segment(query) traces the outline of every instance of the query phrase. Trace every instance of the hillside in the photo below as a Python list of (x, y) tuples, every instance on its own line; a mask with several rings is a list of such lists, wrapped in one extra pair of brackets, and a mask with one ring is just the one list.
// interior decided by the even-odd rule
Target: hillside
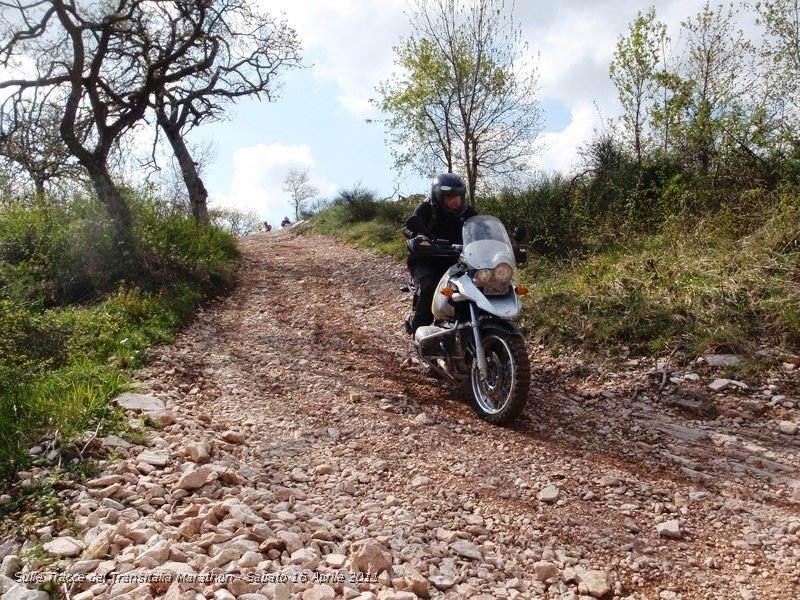
[[(709, 388), (725, 374), (706, 360), (678, 368), (668, 361), (631, 360), (618, 372), (574, 358), (554, 358), (532, 344), (533, 391), (524, 416), (514, 428), (498, 429), (478, 420), (457, 391), (424, 376), (417, 369), (402, 324), (410, 300), (398, 290), (405, 277), (401, 263), (321, 237), (278, 231), (245, 237), (239, 284), (230, 296), (207, 308), (139, 377), (140, 392), (151, 398), (151, 421), (160, 425), (146, 432), (140, 445), (105, 439), (94, 450), (113, 449), (97, 475), (83, 488), (61, 492), (82, 527), (79, 533), (44, 527), (30, 540), (56, 561), (49, 570), (71, 574), (69, 598), (200, 598), (281, 598), (557, 598), (783, 598), (800, 584), (800, 434), (800, 400), (787, 393), (780, 378), (759, 387), (746, 381)], [(5, 552), (22, 554), (19, 540), (4, 545)], [(43, 474), (31, 470), (18, 478), (30, 482)], [(9, 559), (5, 576), (20, 575)], [(156, 578), (158, 568), (174, 575)], [(42, 569), (28, 556), (29, 568)]]

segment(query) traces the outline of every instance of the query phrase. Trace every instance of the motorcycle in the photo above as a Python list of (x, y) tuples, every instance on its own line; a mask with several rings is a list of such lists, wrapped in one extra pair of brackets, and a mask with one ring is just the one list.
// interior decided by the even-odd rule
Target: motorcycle
[[(480, 215), (468, 219), (462, 227), (463, 244), (455, 245), (446, 240), (417, 237), (406, 241), (409, 251), (418, 255), (458, 258), (456, 264), (443, 275), (435, 290), (432, 306), (435, 323), (417, 328), (412, 340), (424, 370), (432, 375), (455, 382), (466, 389), (472, 407), (481, 418), (495, 425), (508, 425), (521, 413), (527, 400), (530, 386), (530, 363), (524, 339), (520, 332), (509, 320), (519, 316), (521, 308), (519, 297), (528, 292), (523, 288), (515, 287), (512, 282), (518, 262), (525, 262), (526, 249), (512, 244), (502, 222), (494, 216)], [(417, 308), (417, 287), (412, 279), (404, 289), (414, 292), (413, 307)], [(421, 220), (413, 225), (416, 231), (425, 231)]]

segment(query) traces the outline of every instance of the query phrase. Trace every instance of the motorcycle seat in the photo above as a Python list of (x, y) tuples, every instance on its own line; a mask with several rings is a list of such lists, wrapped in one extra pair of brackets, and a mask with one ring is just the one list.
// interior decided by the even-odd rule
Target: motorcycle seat
[(427, 326), (422, 326), (418, 327), (414, 335), (415, 341), (419, 343), (425, 338), (431, 335), (444, 331), (444, 328), (433, 325), (429, 325)]

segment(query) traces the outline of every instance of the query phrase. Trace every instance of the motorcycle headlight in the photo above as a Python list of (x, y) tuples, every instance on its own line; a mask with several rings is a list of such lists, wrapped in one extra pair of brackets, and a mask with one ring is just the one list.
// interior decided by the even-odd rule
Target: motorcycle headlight
[(473, 280), (475, 284), (479, 287), (485, 286), (492, 278), (492, 271), (488, 269), (478, 269), (473, 275)]
[(514, 273), (514, 268), (510, 264), (506, 263), (501, 263), (495, 267), (493, 271), (495, 279), (500, 283), (504, 285), (510, 283)]

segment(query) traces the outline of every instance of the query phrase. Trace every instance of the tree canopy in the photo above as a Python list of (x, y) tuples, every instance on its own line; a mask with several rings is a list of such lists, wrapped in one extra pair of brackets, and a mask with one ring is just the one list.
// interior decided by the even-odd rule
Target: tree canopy
[(423, 175), (432, 176), (441, 171), (465, 173), (470, 195), (474, 195), (479, 182), (513, 177), (530, 168), (529, 162), (538, 150), (536, 139), (540, 131), (540, 112), (536, 99), (538, 91), (538, 75), (520, 31), (502, 0), (416, 0), (410, 7), (409, 18), (416, 32), (395, 48), (396, 64), (401, 72), (376, 87), (380, 98), (374, 103), (388, 116), (386, 123), (394, 148), (395, 163), (398, 168), (408, 167)]

